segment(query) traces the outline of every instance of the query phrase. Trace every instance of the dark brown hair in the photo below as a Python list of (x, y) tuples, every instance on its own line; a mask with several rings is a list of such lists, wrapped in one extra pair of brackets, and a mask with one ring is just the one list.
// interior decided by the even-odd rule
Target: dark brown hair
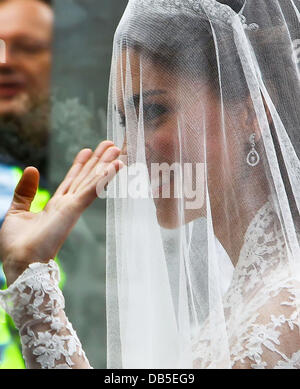
[[(249, 90), (235, 42), (232, 30), (224, 25), (223, 41), (219, 42), (213, 35), (214, 22), (208, 20), (195, 12), (159, 12), (155, 9), (144, 13), (142, 7), (131, 21), (127, 19), (125, 24), (120, 23), (120, 34), (116, 33), (116, 38), (124, 48), (132, 48), (151, 61), (176, 74), (209, 82), (216, 95), (220, 96), (220, 83), (222, 87), (224, 103), (234, 108), (237, 102), (243, 101), (249, 97)], [(300, 153), (300, 139), (299, 135), (300, 123), (300, 99), (297, 70), (290, 59), (292, 55), (290, 37), (281, 27), (275, 19), (276, 15), (269, 15), (270, 19), (264, 22), (264, 28), (247, 32), (248, 36), (255, 46), (265, 85), (271, 95), (275, 106), (299, 157)], [(294, 201), (293, 192), (291, 188), (280, 146), (272, 121), (270, 127), (284, 184), (292, 205)], [(241, 0), (220, 0), (219, 2), (230, 6), (235, 12), (239, 12), (245, 1)], [(291, 20), (289, 25), (293, 33)], [(295, 23), (295, 31), (299, 27)], [(216, 52), (221, 59), (219, 62)]]

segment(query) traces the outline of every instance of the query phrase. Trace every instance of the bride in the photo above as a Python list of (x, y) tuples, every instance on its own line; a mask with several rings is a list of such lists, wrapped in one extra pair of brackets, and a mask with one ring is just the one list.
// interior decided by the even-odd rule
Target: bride
[(39, 173), (34, 167), (27, 168), (15, 191), (13, 202), (0, 232), (0, 253), (9, 288), (0, 294), (0, 303), (13, 318), (20, 333), (27, 368), (86, 368), (90, 366), (78, 339), (64, 312), (64, 299), (58, 287), (58, 269), (53, 259), (81, 214), (97, 196), (101, 196), (107, 185), (107, 288), (108, 368), (300, 368), (299, 305), (300, 301), (299, 198), (299, 92), (299, 70), (293, 51), (293, 42), (299, 29), (299, 11), (295, 1), (237, 0), (130, 0), (115, 35), (111, 73), (108, 116), (108, 137), (114, 141), (104, 141), (94, 150), (84, 149), (77, 156), (68, 174), (43, 211), (38, 214), (30, 213), (30, 206), (37, 190)]

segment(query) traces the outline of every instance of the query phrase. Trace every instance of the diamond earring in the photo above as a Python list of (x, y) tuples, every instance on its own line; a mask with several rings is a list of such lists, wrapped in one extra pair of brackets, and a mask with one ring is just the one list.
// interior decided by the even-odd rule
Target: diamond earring
[(256, 150), (255, 147), (256, 146), (255, 139), (256, 134), (254, 132), (252, 135), (251, 133), (250, 139), (251, 149), (247, 157), (247, 163), (248, 165), (253, 167), (257, 165), (260, 161), (260, 159), (259, 155)]

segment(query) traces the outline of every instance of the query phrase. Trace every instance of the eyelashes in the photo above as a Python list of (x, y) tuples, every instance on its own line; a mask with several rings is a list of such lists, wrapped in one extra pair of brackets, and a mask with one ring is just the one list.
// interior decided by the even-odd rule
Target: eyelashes
[[(143, 119), (145, 123), (145, 124), (150, 123), (155, 119), (159, 119), (161, 117), (165, 114), (169, 112), (168, 108), (166, 106), (159, 104), (145, 104), (143, 107)], [(126, 127), (126, 118), (123, 112), (119, 112), (119, 116), (120, 120), (119, 123), (122, 127)]]
[(168, 112), (167, 106), (166, 108), (165, 106), (158, 104), (150, 104), (144, 106), (144, 115), (143, 113), (144, 121), (146, 122), (151, 121), (155, 119), (159, 118), (163, 115)]
[(126, 126), (126, 118), (124, 114), (119, 112), (119, 122), (120, 126), (125, 128)]

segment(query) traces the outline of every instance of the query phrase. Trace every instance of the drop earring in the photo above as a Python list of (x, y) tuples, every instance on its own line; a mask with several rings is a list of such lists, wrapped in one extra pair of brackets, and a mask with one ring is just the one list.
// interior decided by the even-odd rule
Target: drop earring
[(255, 142), (255, 138), (256, 134), (254, 132), (250, 137), (251, 150), (250, 151), (248, 154), (247, 159), (247, 164), (252, 167), (256, 166), (260, 161), (260, 158), (258, 153), (255, 148), (256, 144)]

